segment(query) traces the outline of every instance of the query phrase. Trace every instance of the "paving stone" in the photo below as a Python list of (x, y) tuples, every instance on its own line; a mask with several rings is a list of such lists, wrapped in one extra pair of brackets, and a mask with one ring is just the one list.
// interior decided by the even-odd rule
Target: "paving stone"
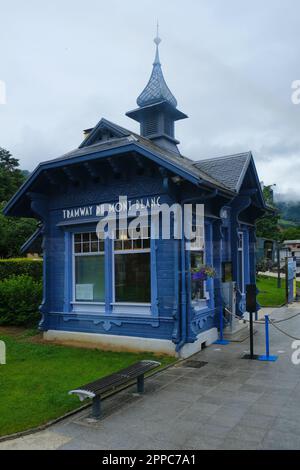
[(274, 422), (272, 428), (274, 431), (278, 431), (286, 433), (292, 433), (296, 435), (300, 436), (300, 423), (296, 421), (292, 421), (292, 420), (279, 417), (274, 420)]
[(260, 445), (252, 442), (247, 441), (243, 441), (238, 439), (227, 438), (229, 439), (222, 440), (224, 441), (219, 445), (218, 449), (221, 450), (255, 450), (260, 449)]
[(293, 433), (289, 433), (283, 432), (276, 430), (270, 430), (267, 434), (262, 444), (262, 448), (268, 450), (268, 449), (273, 450), (279, 450), (283, 449), (290, 450), (300, 450), (300, 436)]
[(239, 425), (244, 426), (248, 426), (256, 428), (266, 429), (270, 429), (273, 425), (276, 419), (275, 417), (271, 416), (265, 416), (267, 415), (249, 413), (247, 412), (242, 418), (239, 423)]
[[(248, 343), (231, 343), (219, 352), (212, 346), (194, 356), (193, 360), (208, 361), (207, 365), (200, 369), (173, 366), (146, 380), (145, 395), (138, 397), (133, 395), (133, 387), (105, 400), (103, 404), (104, 418), (95, 424), (87, 421), (91, 409), (85, 410), (53, 426), (49, 430), (29, 436), (0, 444), (0, 448), (16, 448), (103, 449), (151, 449), (155, 450), (196, 449), (300, 449), (300, 410), (298, 405), (300, 398), (300, 368), (295, 367), (290, 360), (290, 339), (272, 329), (272, 351), (282, 349), (289, 352), (273, 364), (241, 359), (244, 350), (248, 349)], [(262, 352), (264, 348), (264, 334), (263, 327), (259, 325), (255, 340), (256, 350)], [(300, 317), (291, 323), (290, 330), (300, 335)], [(282, 308), (280, 314), (274, 312), (274, 318), (290, 315), (291, 309)]]
[(232, 439), (250, 442), (257, 444), (261, 444), (261, 443), (267, 432), (267, 430), (265, 429), (248, 426), (243, 426), (239, 424), (233, 428), (227, 435), (227, 439)]

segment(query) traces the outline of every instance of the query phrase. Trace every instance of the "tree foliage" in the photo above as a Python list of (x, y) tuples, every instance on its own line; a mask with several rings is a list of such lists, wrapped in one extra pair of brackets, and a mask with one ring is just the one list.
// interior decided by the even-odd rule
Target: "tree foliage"
[(2, 210), (5, 204), (14, 194), (25, 180), (27, 175), (19, 169), (19, 163), (18, 159), (14, 158), (9, 151), (0, 147), (0, 257), (5, 258), (17, 256), (20, 256), (20, 248), (23, 244), (30, 236), (36, 228), (37, 222), (33, 219), (17, 218), (7, 217), (3, 215)]
[(280, 230), (278, 224), (280, 218), (280, 214), (278, 210), (274, 204), (272, 186), (265, 186), (263, 190), (264, 197), (267, 204), (270, 208), (274, 210), (274, 213), (269, 213), (265, 215), (257, 221), (256, 226), (256, 231), (257, 237), (268, 238), (278, 240), (281, 238)]
[(0, 203), (3, 203), (4, 201), (8, 201), (11, 197), (25, 180), (25, 176), (19, 168), (19, 163), (18, 159), (14, 158), (9, 151), (4, 149), (0, 147)]

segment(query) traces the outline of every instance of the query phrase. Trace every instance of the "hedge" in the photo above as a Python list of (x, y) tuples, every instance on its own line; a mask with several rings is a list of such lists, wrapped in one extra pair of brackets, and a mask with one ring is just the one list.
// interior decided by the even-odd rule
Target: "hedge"
[(12, 276), (4, 280), (0, 281), (0, 325), (21, 326), (37, 326), (39, 320), (41, 316), (39, 312), (39, 307), (42, 300), (42, 281), (36, 281), (31, 276), (25, 275), (18, 276)]
[(39, 259), (17, 258), (10, 258), (8, 259), (0, 259), (0, 281), (14, 275), (26, 275), (31, 276), (34, 280), (39, 281), (42, 279), (43, 265), (43, 261)]

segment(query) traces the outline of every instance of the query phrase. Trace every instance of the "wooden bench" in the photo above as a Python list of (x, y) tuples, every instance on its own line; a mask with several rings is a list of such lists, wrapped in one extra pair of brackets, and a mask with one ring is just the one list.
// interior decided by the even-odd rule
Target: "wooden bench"
[(104, 395), (117, 389), (137, 379), (137, 393), (144, 393), (144, 374), (151, 370), (155, 369), (161, 365), (159, 362), (148, 360), (142, 360), (130, 366), (115, 373), (87, 384), (69, 392), (69, 394), (77, 394), (81, 402), (82, 401), (87, 398), (92, 398), (92, 417), (98, 420), (101, 416), (101, 399)]

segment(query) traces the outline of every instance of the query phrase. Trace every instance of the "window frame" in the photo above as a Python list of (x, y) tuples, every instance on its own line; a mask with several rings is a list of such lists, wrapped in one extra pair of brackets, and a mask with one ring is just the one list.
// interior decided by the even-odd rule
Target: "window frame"
[[(207, 264), (206, 263), (206, 251), (205, 247), (206, 243), (205, 234), (205, 223), (202, 225), (194, 225), (193, 228), (196, 229), (196, 233), (197, 231), (199, 226), (203, 232), (203, 243), (201, 247), (199, 242), (199, 246), (193, 246), (188, 249), (189, 255), (189, 260), (190, 282), (190, 300), (192, 307), (194, 307), (208, 301), (207, 294), (207, 283), (204, 279), (203, 282), (203, 293), (204, 297), (200, 299), (196, 300), (192, 300), (192, 282), (193, 284), (191, 269), (192, 269), (191, 264), (191, 253), (202, 253), (203, 259), (203, 265)], [(196, 239), (197, 238), (201, 240), (202, 237), (196, 235)]]
[[(151, 227), (147, 225), (148, 233), (148, 237), (144, 239), (149, 240), (149, 248), (132, 249), (115, 249), (115, 244), (116, 240), (113, 236), (112, 243), (112, 305), (129, 306), (129, 305), (136, 306), (140, 306), (151, 307), (152, 303), (152, 283), (151, 278), (152, 280), (151, 259)], [(115, 261), (115, 256), (118, 255), (143, 254), (142, 253), (150, 253), (149, 259), (150, 279), (150, 302), (124, 302), (116, 301), (115, 270), (116, 270)], [(133, 242), (134, 238), (127, 238)], [(141, 238), (135, 238), (137, 239), (142, 239)]]
[[(81, 235), (85, 234), (96, 233), (90, 230), (88, 231), (77, 231), (72, 234), (72, 298), (71, 303), (78, 305), (101, 305), (101, 306), (105, 305), (105, 301), (100, 301), (76, 300), (76, 257), (100, 256), (104, 256), (104, 267), (105, 265), (105, 258), (106, 254), (105, 245), (104, 243), (104, 250), (95, 252), (89, 251), (91, 252), (85, 252), (75, 253), (75, 236), (79, 234)], [(104, 292), (106, 292), (106, 274), (104, 268)], [(80, 243), (84, 243), (82, 240)], [(91, 243), (91, 241), (88, 242)]]

